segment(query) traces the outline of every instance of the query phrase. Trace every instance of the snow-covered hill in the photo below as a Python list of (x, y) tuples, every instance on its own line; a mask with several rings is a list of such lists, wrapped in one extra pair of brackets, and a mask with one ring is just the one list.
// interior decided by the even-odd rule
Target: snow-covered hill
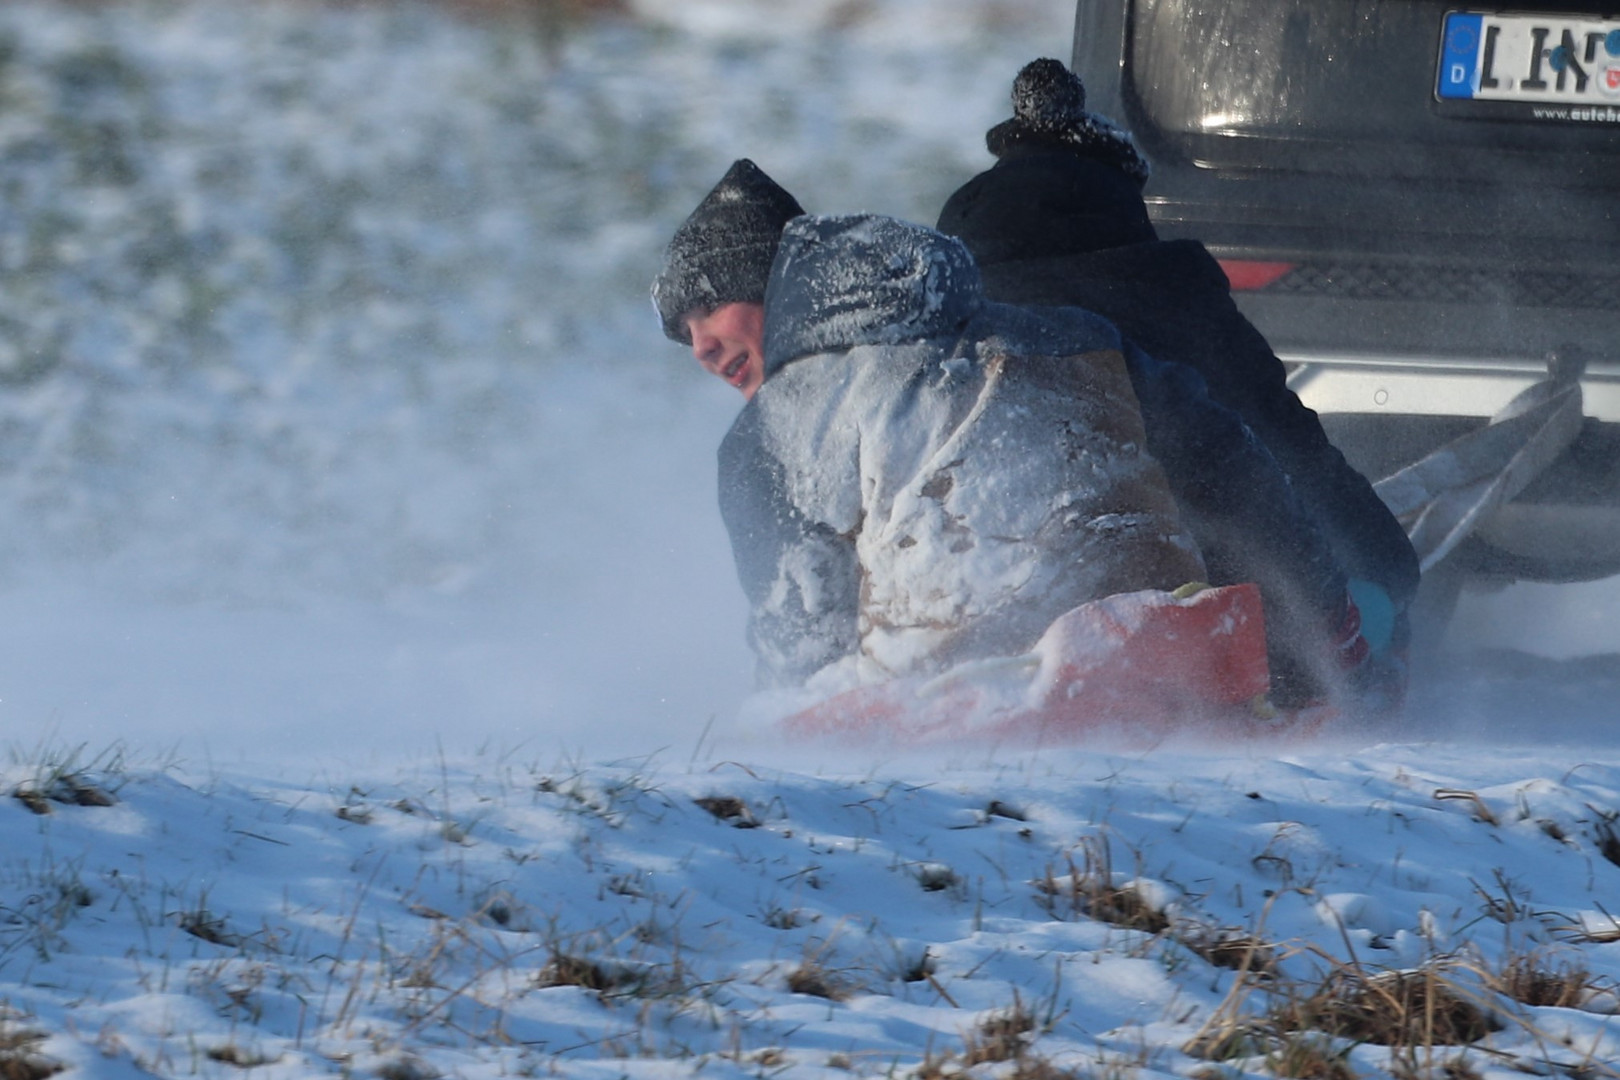
[(1243, 1076), (1615, 1076), (1620, 719), (1612, 589), (1474, 599), (1464, 611), (1465, 648), (1421, 676), (1402, 726), (1291, 747), (964, 749), (925, 757), (785, 746), (731, 722), (749, 680), (740, 603), (713, 501), (713, 450), (738, 401), (660, 337), (644, 293), (667, 234), (735, 156), (751, 156), (816, 210), (875, 210), (927, 221), (946, 192), (986, 163), (981, 141), (1022, 61), (1067, 52), (1067, 0), (635, 0), (628, 15), (565, 24), (457, 19), (438, 6), (169, 0), (0, 4), (0, 733), (0, 1076), (871, 1076), (1235, 1080)]

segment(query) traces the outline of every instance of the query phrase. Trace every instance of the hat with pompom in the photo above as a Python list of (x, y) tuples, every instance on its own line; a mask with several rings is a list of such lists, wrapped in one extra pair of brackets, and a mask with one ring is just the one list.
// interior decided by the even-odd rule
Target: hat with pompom
[(998, 159), (1019, 148), (1065, 149), (1082, 156), (1098, 159), (1113, 165), (1142, 185), (1150, 175), (1150, 167), (1138, 150), (1129, 134), (1102, 116), (1086, 111), (1086, 96), (1082, 80), (1058, 60), (1043, 57), (1024, 66), (1017, 75), (1012, 90), (1013, 118), (995, 126), (985, 135), (988, 150)]
[(709, 311), (731, 302), (761, 303), (784, 224), (805, 212), (795, 198), (748, 159), (739, 159), (676, 231), (667, 248), (662, 269), (652, 285), (652, 298), (667, 338), (688, 345), (692, 344), (685, 318), (694, 311)]

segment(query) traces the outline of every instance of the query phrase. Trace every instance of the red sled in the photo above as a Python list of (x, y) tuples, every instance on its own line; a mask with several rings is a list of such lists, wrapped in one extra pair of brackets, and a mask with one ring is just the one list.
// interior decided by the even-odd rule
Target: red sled
[(901, 745), (972, 741), (1036, 744), (1115, 743), (1155, 745), (1178, 738), (1227, 740), (1315, 732), (1332, 713), (1326, 709), (1280, 714), (1266, 702), (1269, 679), (1261, 598), (1257, 587), (1248, 584), (1205, 589), (1185, 598), (1155, 590), (1116, 595), (1078, 606), (1057, 619), (1028, 654), (962, 663), (934, 676), (900, 678), (844, 692), (780, 720), (780, 728), (790, 738)]

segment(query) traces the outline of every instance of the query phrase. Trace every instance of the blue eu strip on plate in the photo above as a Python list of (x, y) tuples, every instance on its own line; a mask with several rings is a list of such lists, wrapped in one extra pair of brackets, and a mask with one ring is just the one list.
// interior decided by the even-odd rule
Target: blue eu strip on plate
[(1478, 71), (1482, 37), (1483, 16), (1477, 14), (1451, 13), (1446, 16), (1439, 73), (1438, 95), (1444, 99), (1468, 99), (1474, 97), (1478, 87)]

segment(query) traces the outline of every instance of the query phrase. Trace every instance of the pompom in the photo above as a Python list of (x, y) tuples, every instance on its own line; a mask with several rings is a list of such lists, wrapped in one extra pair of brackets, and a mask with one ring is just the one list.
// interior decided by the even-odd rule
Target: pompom
[(986, 135), (987, 148), (998, 158), (1020, 148), (1061, 149), (1111, 164), (1141, 185), (1149, 176), (1150, 168), (1129, 134), (1101, 116), (1085, 110), (1086, 96), (1082, 80), (1058, 60), (1043, 57), (1024, 66), (1015, 79), (1012, 90), (1013, 117), (992, 128)]
[(1084, 114), (1086, 103), (1085, 90), (1081, 79), (1056, 59), (1042, 58), (1027, 64), (1018, 74), (1012, 88), (1012, 101), (1015, 117), (1036, 130), (1057, 131), (1071, 125)]

